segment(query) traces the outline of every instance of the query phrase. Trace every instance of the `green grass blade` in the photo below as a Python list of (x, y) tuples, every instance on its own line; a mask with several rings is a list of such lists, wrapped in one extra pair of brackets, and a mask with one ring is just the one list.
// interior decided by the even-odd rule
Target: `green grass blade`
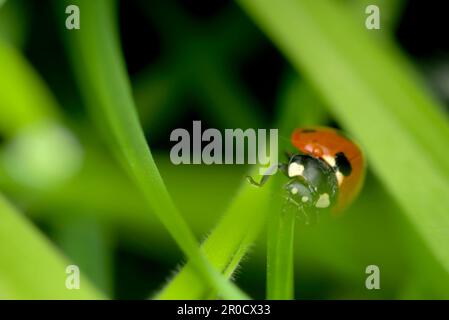
[[(294, 299), (294, 241), (295, 223), (297, 212), (285, 206), (279, 201), (271, 201), (270, 213), (268, 218), (267, 251), (267, 290), (266, 295), (268, 299), (274, 299), (281, 300)], [(284, 89), (280, 95), (278, 121), (281, 139), (279, 142), (280, 152), (291, 150), (290, 139), (290, 134), (295, 128), (299, 127), (323, 124), (328, 120), (328, 114), (322, 105), (313, 89), (306, 83), (294, 75), (288, 75), (285, 82)], [(272, 193), (277, 194), (282, 188), (282, 184), (276, 176), (271, 186)]]
[(95, 290), (81, 274), (79, 290), (68, 290), (65, 285), (67, 275), (65, 271), (67, 266), (71, 264), (58, 252), (53, 248), (49, 241), (42, 236), (7, 200), (0, 194), (0, 242), (2, 246), (0, 253), (0, 299), (104, 299), (103, 295)]
[(298, 70), (303, 72), (327, 103), (336, 119), (349, 131), (357, 137), (367, 152), (369, 163), (391, 193), (399, 203), (445, 269), (449, 272), (449, 252), (445, 246), (449, 241), (449, 215), (447, 211), (449, 207), (449, 161), (449, 149), (440, 147), (448, 143), (449, 129), (447, 117), (438, 110), (439, 106), (420, 86), (416, 75), (401, 54), (387, 42), (376, 41), (362, 25), (356, 24), (342, 7), (330, 1), (285, 1), (275, 4), (269, 1), (257, 0), (253, 1), (241, 1), (244, 8), (269, 35)]
[(199, 249), (196, 239), (178, 210), (173, 203), (156, 166), (148, 146), (137, 116), (126, 71), (117, 37), (113, 16), (114, 8), (113, 1), (102, 0), (96, 1), (81, 0), (70, 3), (79, 6), (83, 16), (81, 30), (73, 32), (67, 31), (65, 35), (72, 46), (70, 51), (81, 87), (84, 95), (97, 120), (105, 124), (105, 128), (110, 135), (110, 140), (131, 176), (144, 193), (149, 205), (196, 268), (201, 274), (223, 297), (238, 299), (247, 298), (244, 294), (213, 269)]
[[(269, 201), (269, 188), (258, 189), (246, 182), (245, 182), (238, 193), (236, 197), (218, 225), (211, 233), (202, 246), (203, 249), (208, 259), (215, 267), (223, 272), (226, 276), (231, 277), (238, 265), (253, 243), (266, 219), (266, 211)], [(199, 299), (207, 297), (211, 291), (211, 287), (200, 278), (189, 263), (176, 275), (156, 297), (159, 299)]]
[(351, 10), (352, 16), (355, 21), (363, 26), (365, 25), (365, 20), (367, 16), (365, 12), (366, 7), (370, 5), (377, 5), (380, 11), (381, 29), (375, 31), (376, 35), (379, 35), (387, 37), (392, 37), (394, 31), (398, 25), (400, 21), (401, 14), (405, 6), (406, 1), (402, 0), (378, 0), (374, 1), (370, 0), (350, 0), (347, 4), (347, 8)]
[(29, 125), (42, 121), (48, 122), (52, 120), (57, 120), (57, 104), (53, 96), (37, 74), (20, 53), (11, 45), (0, 37), (0, 70), (3, 70), (0, 74), (0, 133), (8, 137), (12, 136), (21, 129)]
[[(294, 298), (294, 253), (293, 248), (296, 216), (297, 212), (291, 208), (287, 209), (281, 205), (280, 201), (273, 201), (268, 219), (267, 252), (267, 299), (276, 300), (285, 300)], [(277, 177), (273, 183), (274, 190), (281, 190), (282, 184)]]
[(54, 219), (53, 226), (56, 241), (58, 245), (63, 251), (91, 280), (94, 285), (109, 296), (113, 296), (113, 250), (112, 241), (110, 238), (109, 230), (102, 226), (93, 218), (81, 218), (76, 216), (77, 214), (72, 214), (71, 210), (69, 209), (64, 211), (69, 216), (64, 218)]

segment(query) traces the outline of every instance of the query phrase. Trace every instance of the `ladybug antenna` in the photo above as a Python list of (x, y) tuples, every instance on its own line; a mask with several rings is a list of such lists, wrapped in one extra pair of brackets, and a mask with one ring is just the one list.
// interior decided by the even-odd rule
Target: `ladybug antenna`
[(291, 143), (290, 139), (282, 135), (278, 135), (278, 136), (282, 141), (287, 142), (288, 142), (289, 145)]
[(285, 152), (285, 156), (286, 156), (289, 161), (290, 159), (290, 158), (294, 156), (294, 152), (293, 154), (292, 152), (288, 150), (286, 151)]

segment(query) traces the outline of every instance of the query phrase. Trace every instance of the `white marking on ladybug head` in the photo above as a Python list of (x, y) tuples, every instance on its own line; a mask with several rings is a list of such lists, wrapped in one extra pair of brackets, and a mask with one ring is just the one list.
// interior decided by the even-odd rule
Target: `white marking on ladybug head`
[(335, 158), (329, 155), (323, 155), (322, 157), (324, 161), (332, 167), (335, 167), (336, 166), (336, 162)]
[(310, 199), (306, 196), (303, 196), (301, 199), (302, 202), (304, 203), (308, 201)]
[(344, 175), (339, 171), (337, 171), (336, 173), (336, 177), (338, 182), (339, 187), (341, 185), (344, 179)]
[(297, 194), (298, 192), (298, 188), (294, 187), (292, 187), (290, 191), (292, 194)]
[(295, 162), (293, 162), (289, 165), (288, 170), (288, 175), (289, 177), (302, 176), (302, 175), (304, 171), (304, 166)]
[(325, 208), (329, 207), (330, 204), (329, 195), (326, 193), (322, 194), (321, 194), (315, 205), (315, 207), (320, 208)]

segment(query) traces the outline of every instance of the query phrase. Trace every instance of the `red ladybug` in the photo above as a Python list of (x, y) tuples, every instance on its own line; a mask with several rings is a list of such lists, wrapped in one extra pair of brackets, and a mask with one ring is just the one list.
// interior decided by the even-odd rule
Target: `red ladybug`
[[(336, 129), (323, 127), (295, 129), (291, 137), (291, 142), (298, 151), (290, 155), (288, 163), (282, 163), (278, 165), (280, 171), (284, 173), (289, 180), (285, 185), (288, 200), (307, 212), (315, 212), (332, 208), (332, 212), (336, 215), (342, 211), (356, 198), (363, 184), (365, 172), (365, 162), (363, 154), (358, 146)], [(259, 184), (249, 177), (250, 183), (261, 186), (267, 181), (269, 176), (264, 176)]]

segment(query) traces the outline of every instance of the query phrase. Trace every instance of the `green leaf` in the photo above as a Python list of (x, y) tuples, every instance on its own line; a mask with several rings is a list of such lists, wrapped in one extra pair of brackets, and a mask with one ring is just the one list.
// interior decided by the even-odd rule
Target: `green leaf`
[(443, 147), (449, 139), (448, 117), (441, 112), (441, 106), (432, 99), (419, 84), (420, 80), (404, 58), (387, 40), (381, 41), (362, 25), (356, 23), (341, 5), (328, 1), (298, 1), (288, 0), (278, 3), (263, 0), (245, 1), (240, 3), (283, 52), (297, 70), (303, 73), (314, 86), (327, 104), (331, 112), (343, 127), (356, 136), (367, 152), (369, 164), (404, 210), (407, 215), (445, 269), (449, 272), (449, 252), (446, 247), (449, 242), (449, 216), (448, 212), (449, 204), (449, 149)]
[(104, 132), (109, 139), (113, 148), (122, 161), (131, 176), (143, 192), (150, 207), (162, 222), (174, 239), (202, 276), (212, 286), (225, 298), (241, 299), (247, 297), (238, 288), (234, 286), (212, 268), (200, 250), (194, 235), (173, 203), (153, 159), (138, 119), (125, 66), (117, 37), (117, 32), (113, 14), (115, 8), (114, 1), (104, 0), (92, 1), (84, 0), (70, 2), (79, 6), (83, 16), (81, 29), (74, 31), (66, 31), (64, 36), (68, 38), (70, 46), (70, 55), (73, 59), (73, 65), (84, 96), (95, 120), (103, 126)]
[[(269, 188), (256, 188), (245, 181), (231, 205), (217, 226), (211, 233), (203, 244), (202, 248), (208, 259), (215, 267), (223, 272), (227, 277), (231, 277), (233, 273), (257, 236), (266, 218), (267, 207), (270, 199), (269, 194)], [(166, 286), (157, 296), (158, 299), (203, 299), (209, 296), (212, 288), (200, 278), (193, 268), (192, 264), (188, 263)]]
[(2, 250), (0, 250), (0, 298), (5, 299), (104, 299), (103, 295), (98, 292), (90, 285), (88, 280), (81, 275), (80, 280), (80, 290), (70, 290), (66, 288), (66, 267), (72, 264), (55, 250), (48, 240), (43, 237), (1, 194), (0, 196), (0, 243), (2, 243)]
[(39, 76), (20, 53), (18, 50), (1, 38), (0, 39), (0, 70), (3, 70), (0, 74), (0, 133), (8, 137), (13, 135), (26, 126), (40, 122), (49, 122), (58, 120), (57, 110), (58, 110), (57, 104), (52, 94), (45, 85)]

